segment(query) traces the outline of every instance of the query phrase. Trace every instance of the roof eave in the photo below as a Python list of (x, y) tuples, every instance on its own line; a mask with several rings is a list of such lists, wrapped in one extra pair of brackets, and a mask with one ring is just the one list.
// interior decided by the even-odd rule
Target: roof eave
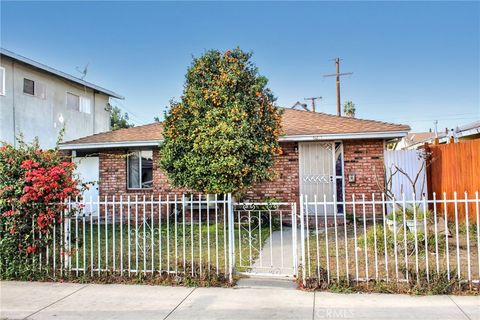
[(0, 47), (0, 54), (10, 58), (21, 62), (43, 71), (57, 76), (65, 79), (92, 89), (98, 92), (103, 93), (109, 96), (117, 99), (124, 100), (124, 97), (114, 92), (96, 85), (75, 77), (66, 73), (48, 66), (15, 53)]
[(320, 134), (302, 135), (286, 135), (279, 138), (279, 141), (306, 141), (329, 140), (336, 140), (359, 139), (373, 139), (377, 138), (382, 139), (401, 138), (407, 135), (408, 131), (402, 131), (394, 131), (372, 132), (348, 133)]
[(61, 144), (59, 147), (60, 150), (74, 150), (97, 149), (101, 149), (122, 148), (141, 147), (145, 147), (158, 146), (162, 140), (151, 140), (147, 141), (130, 141), (112, 142), (90, 143), (69, 143)]

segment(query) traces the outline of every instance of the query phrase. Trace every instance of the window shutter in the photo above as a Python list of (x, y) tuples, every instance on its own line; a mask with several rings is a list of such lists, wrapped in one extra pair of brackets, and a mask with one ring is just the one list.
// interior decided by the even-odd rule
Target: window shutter
[(67, 92), (67, 107), (74, 110), (79, 111), (79, 96), (72, 94)]
[(44, 83), (36, 82), (35, 83), (35, 88), (34, 93), (35, 91), (35, 96), (40, 98), (42, 99), (46, 99), (46, 86)]

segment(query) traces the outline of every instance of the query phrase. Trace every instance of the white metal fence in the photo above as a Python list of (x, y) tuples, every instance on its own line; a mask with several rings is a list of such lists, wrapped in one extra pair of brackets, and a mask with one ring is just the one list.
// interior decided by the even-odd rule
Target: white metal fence
[[(76, 275), (96, 276), (106, 272), (122, 275), (164, 273), (200, 277), (207, 275), (223, 276), (232, 279), (233, 243), (230, 232), (233, 227), (233, 220), (229, 220), (232, 202), (231, 195), (192, 195), (186, 196), (170, 195), (164, 196), (160, 195), (155, 197), (137, 196), (108, 197), (69, 202), (67, 206), (81, 209), (75, 216), (65, 216), (61, 226), (60, 239), (54, 239), (43, 260), (44, 266), (54, 274), (58, 272), (62, 274), (67, 271)], [(59, 233), (53, 232), (54, 237)]]
[(449, 278), (473, 282), (480, 280), (479, 192), (472, 197), (465, 194), (458, 196), (416, 200), (406, 200), (405, 195), (400, 199), (386, 199), (384, 195), (355, 195), (347, 201), (338, 201), (334, 198), (300, 196), (299, 211), (296, 203), (236, 203), (230, 195), (173, 195), (110, 197), (68, 202), (69, 208), (81, 208), (74, 216), (65, 216), (61, 224), (56, 225), (50, 245), (40, 258), (39, 266), (54, 275), (97, 276), (107, 273), (122, 276), (163, 273), (193, 277), (216, 276), (232, 281), (235, 272), (256, 275), (297, 276), (300, 269), (303, 281), (333, 282), (342, 280), (359, 282), (371, 280), (394, 281), (430, 280), (437, 275), (445, 274)]
[[(444, 274), (449, 280), (454, 277), (459, 280), (478, 281), (480, 277), (479, 201), (478, 192), (470, 199), (466, 193), (460, 199), (455, 192), (453, 199), (448, 199), (445, 194), (440, 200), (434, 194), (432, 199), (415, 200), (415, 194), (407, 201), (404, 195), (399, 199), (386, 199), (385, 195), (353, 196), (350, 201), (340, 202), (325, 197), (310, 199), (306, 197), (301, 198), (300, 222), (302, 235), (301, 252), (303, 271), (302, 275), (304, 283), (308, 280), (314, 280), (330, 282), (343, 280), (350, 281), (360, 281), (377, 280), (392, 281), (431, 280), (434, 276)], [(345, 214), (336, 214), (337, 210), (320, 215), (320, 208), (325, 208), (329, 205), (343, 206)]]

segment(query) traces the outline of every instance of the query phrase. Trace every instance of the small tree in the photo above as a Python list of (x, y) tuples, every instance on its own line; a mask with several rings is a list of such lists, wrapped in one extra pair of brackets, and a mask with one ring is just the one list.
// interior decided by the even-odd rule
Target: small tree
[(195, 58), (187, 72), (184, 92), (180, 102), (171, 101), (170, 110), (165, 114), (164, 129), (164, 141), (161, 147), (160, 167), (166, 172), (173, 186), (208, 193), (223, 193), (239, 191), (261, 181), (272, 178), (274, 174), (272, 168), (276, 155), (282, 153), (277, 139), (281, 132), (281, 113), (274, 103), (272, 92), (266, 87), (268, 79), (258, 74), (257, 68), (251, 60), (251, 53), (246, 53), (238, 48), (232, 51), (228, 50), (223, 53), (212, 49), (199, 58)]
[(344, 113), (346, 116), (354, 118), (356, 110), (355, 105), (352, 101), (346, 101), (344, 104), (343, 109)]
[(111, 129), (112, 131), (124, 128), (129, 128), (134, 126), (134, 124), (129, 122), (129, 116), (127, 112), (126, 112), (122, 114), (122, 113), (121, 109), (115, 106), (111, 107), (110, 108), (110, 121)]

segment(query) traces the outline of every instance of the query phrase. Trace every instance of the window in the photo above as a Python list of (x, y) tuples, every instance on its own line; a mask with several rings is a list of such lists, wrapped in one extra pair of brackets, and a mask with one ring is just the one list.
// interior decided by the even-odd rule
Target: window
[(34, 96), (42, 99), (46, 99), (46, 85), (42, 83), (32, 80), (25, 78), (24, 77), (23, 92), (26, 94)]
[(5, 68), (1, 67), (0, 68), (0, 95), (5, 95)]
[(86, 97), (80, 97), (80, 104), (79, 111), (85, 113), (90, 114), (91, 111), (90, 106), (90, 98)]
[(24, 78), (23, 91), (25, 94), (34, 95), (35, 93), (35, 89), (34, 91), (35, 86), (35, 82), (32, 80)]
[(79, 96), (74, 94), (70, 93), (67, 92), (67, 108), (74, 110), (79, 111), (79, 106), (80, 102), (79, 100)]
[(143, 151), (130, 151), (127, 158), (127, 181), (128, 189), (148, 189), (153, 188), (153, 151), (149, 150)]
[(90, 98), (76, 95), (71, 93), (67, 92), (67, 108), (78, 111), (84, 113), (90, 114), (91, 112), (90, 102)]

